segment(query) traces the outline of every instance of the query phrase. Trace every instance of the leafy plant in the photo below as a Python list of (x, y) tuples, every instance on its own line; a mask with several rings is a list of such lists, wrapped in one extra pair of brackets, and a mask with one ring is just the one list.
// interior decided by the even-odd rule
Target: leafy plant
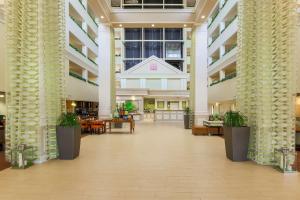
[(229, 111), (225, 113), (224, 118), (224, 126), (229, 127), (241, 127), (246, 126), (247, 118), (247, 117), (243, 115), (239, 112), (235, 111)]
[(192, 111), (191, 110), (189, 107), (186, 107), (184, 111), (186, 115), (190, 115)]
[(132, 101), (126, 101), (124, 106), (126, 111), (131, 112), (135, 111), (136, 109), (136, 107)]
[(214, 115), (210, 115), (209, 118), (210, 121), (223, 121), (223, 116), (222, 116), (219, 114), (212, 114)]
[(79, 126), (79, 122), (77, 117), (75, 113), (63, 113), (60, 117), (58, 121), (58, 125), (64, 127), (70, 127)]

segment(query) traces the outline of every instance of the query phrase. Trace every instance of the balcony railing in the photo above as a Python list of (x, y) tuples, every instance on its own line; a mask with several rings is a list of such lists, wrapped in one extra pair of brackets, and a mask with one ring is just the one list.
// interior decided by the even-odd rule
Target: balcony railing
[(88, 80), (88, 83), (93, 85), (96, 86), (100, 86), (98, 84), (92, 81)]
[(235, 15), (232, 19), (227, 22), (225, 22), (225, 26), (223, 30), (220, 32), (222, 33), (228, 28), (237, 17), (237, 15)]
[(71, 16), (69, 17), (77, 24), (80, 29), (86, 33), (86, 32), (82, 27), (82, 23), (77, 20)]
[(92, 36), (88, 33), (87, 34), (88, 36), (97, 47), (98, 45)]
[(220, 34), (212, 38), (212, 40), (208, 47), (212, 46), (213, 43), (219, 38)]
[(219, 60), (221, 59), (219, 58), (214, 60), (213, 59), (212, 64), (211, 62), (209, 66), (211, 66)]
[(236, 74), (238, 73), (234, 72), (233, 73), (226, 75), (225, 78), (221, 79), (223, 80), (216, 81), (210, 84), (210, 86), (216, 85), (227, 80), (229, 80), (234, 78), (238, 75)]
[(118, 8), (129, 9), (181, 9), (187, 7), (191, 7), (191, 5), (186, 2), (186, 5), (183, 1), (173, 2), (169, 2), (166, 0), (161, 0), (161, 2), (152, 3), (148, 3), (144, 1), (143, 1), (139, 3), (138, 1), (134, 0), (120, 0), (120, 2), (112, 2), (112, 7)]
[(71, 76), (82, 81), (86, 82), (86, 79), (85, 79), (81, 76), (75, 73), (70, 71), (69, 74)]
[(94, 15), (90, 9), (87, 9), (87, 12), (90, 17), (97, 27), (98, 27), (98, 25), (95, 19)]
[(218, 8), (217, 7), (217, 11), (212, 15), (212, 19), (209, 25), (208, 26), (209, 29), (210, 27), (213, 23), (219, 14), (221, 10)]
[(237, 44), (232, 45), (230, 48), (227, 49), (223, 55), (224, 56), (230, 52), (236, 47), (237, 47)]
[(68, 45), (83, 56), (86, 57), (86, 55), (84, 55), (82, 51), (73, 45), (71, 44)]
[(89, 60), (96, 65), (98, 64), (92, 59), (88, 57)]

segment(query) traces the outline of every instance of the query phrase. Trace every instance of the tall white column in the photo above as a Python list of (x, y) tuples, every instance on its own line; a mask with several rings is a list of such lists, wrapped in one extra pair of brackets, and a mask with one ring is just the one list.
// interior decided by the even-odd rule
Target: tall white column
[(208, 67), (207, 59), (208, 55), (207, 48), (207, 24), (205, 23), (195, 29), (195, 84), (195, 106), (194, 110), (195, 114), (195, 124), (198, 125), (202, 125), (204, 120), (208, 119), (209, 114), (208, 107), (208, 93), (207, 84), (208, 78), (207, 65)]
[(111, 73), (111, 28), (107, 25), (103, 24), (99, 24), (98, 32), (99, 38), (99, 51), (98, 55), (99, 71), (99, 118), (106, 118), (111, 116), (112, 114), (112, 109), (111, 100), (112, 96), (111, 79), (112, 74)]

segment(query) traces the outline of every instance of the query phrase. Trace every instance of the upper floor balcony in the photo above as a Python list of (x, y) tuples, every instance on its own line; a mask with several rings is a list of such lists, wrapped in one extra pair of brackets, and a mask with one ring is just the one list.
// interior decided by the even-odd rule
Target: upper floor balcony
[(177, 9), (192, 8), (195, 6), (196, 2), (196, 0), (111, 0), (111, 7), (115, 8), (130, 9)]

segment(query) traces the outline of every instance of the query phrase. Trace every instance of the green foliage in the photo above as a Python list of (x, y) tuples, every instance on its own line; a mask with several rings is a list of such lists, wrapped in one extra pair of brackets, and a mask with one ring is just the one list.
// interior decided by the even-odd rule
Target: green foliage
[(229, 127), (241, 127), (246, 126), (247, 119), (246, 116), (242, 115), (240, 112), (234, 111), (229, 111), (225, 113), (224, 118), (224, 126)]
[(212, 114), (214, 115), (210, 115), (209, 118), (210, 121), (223, 121), (223, 119), (224, 117), (219, 114)]
[(132, 112), (136, 111), (136, 107), (132, 101), (126, 101), (124, 106), (126, 111), (131, 112)]
[(188, 107), (186, 107), (184, 111), (186, 115), (192, 114), (190, 113), (192, 112), (191, 109)]
[(60, 117), (58, 121), (58, 125), (64, 127), (70, 127), (79, 126), (79, 122), (77, 117), (75, 113), (63, 113)]

